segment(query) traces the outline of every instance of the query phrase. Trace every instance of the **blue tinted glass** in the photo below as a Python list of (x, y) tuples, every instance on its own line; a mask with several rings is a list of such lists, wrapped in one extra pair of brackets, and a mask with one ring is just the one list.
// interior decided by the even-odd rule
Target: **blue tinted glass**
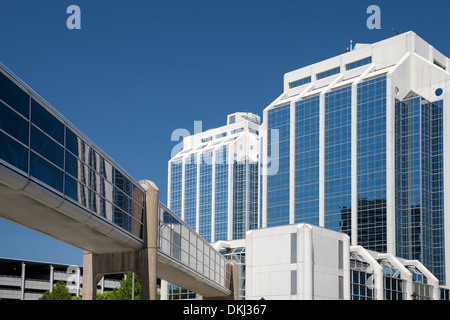
[(358, 84), (357, 99), (358, 106), (357, 113), (358, 120), (357, 127), (357, 134), (358, 138), (357, 145), (358, 156), (357, 160), (358, 202), (358, 243), (368, 249), (380, 252), (386, 252), (386, 154), (386, 76), (381, 76)]
[(336, 74), (340, 73), (340, 67), (338, 67), (336, 68), (319, 73), (316, 76), (317, 80), (319, 80)]
[(68, 152), (66, 150), (65, 159), (65, 171), (71, 175), (76, 178), (78, 178), (79, 166), (77, 158), (76, 158)]
[(65, 195), (69, 196), (69, 197), (78, 202), (78, 182), (74, 179), (67, 175), (65, 175), (65, 182), (64, 187), (65, 185), (64, 191)]
[(25, 117), (25, 118), (29, 119), (29, 96), (18, 87), (4, 75), (0, 72), (0, 99), (2, 100)]
[(200, 171), (199, 200), (199, 233), (206, 241), (211, 242), (211, 231), (212, 223), (211, 218), (212, 214), (212, 151), (207, 151), (201, 155)]
[(191, 228), (196, 229), (196, 213), (197, 207), (196, 203), (197, 195), (197, 154), (192, 154), (186, 159), (185, 168), (185, 187), (184, 220)]
[(181, 157), (171, 162), (171, 169), (170, 202), (170, 209), (177, 215), (181, 218), (182, 211), (181, 213), (182, 189), (182, 159)]
[(351, 237), (351, 87), (346, 87), (327, 93), (325, 99), (325, 227), (333, 230), (345, 232)]
[(228, 164), (227, 160), (228, 154), (228, 150), (227, 146), (224, 146), (215, 151), (216, 155), (215, 168), (215, 237), (214, 241), (224, 240), (228, 240)]
[(296, 102), (295, 107), (295, 223), (305, 222), (304, 223), (318, 224), (319, 210), (319, 109), (319, 95)]
[(396, 164), (396, 252), (403, 258), (420, 260), (441, 282), (445, 281), (444, 263), (443, 220), (444, 215), (443, 206), (443, 149), (442, 145), (443, 133), (443, 119), (442, 100), (432, 103), (420, 97), (416, 97), (402, 101), (396, 101), (396, 136)]
[(1, 132), (0, 133), (0, 158), (5, 161), (25, 172), (28, 172), (28, 149), (21, 145), (17, 142), (12, 139)]
[(24, 119), (5, 105), (0, 102), (0, 128), (18, 140), (27, 145), (28, 145), (28, 141), (29, 123)]
[(130, 180), (116, 168), (114, 168), (114, 174), (113, 183), (128, 196), (132, 197), (132, 184)]
[(66, 129), (66, 142), (65, 147), (70, 151), (77, 156), (79, 155), (79, 144), (80, 142), (78, 138), (72, 131), (67, 128)]
[(268, 110), (268, 130), (267, 153), (268, 157), (267, 196), (267, 223), (268, 227), (279, 225), (289, 224), (289, 173), (290, 151), (290, 103)]
[[(248, 200), (249, 214), (248, 218), (249, 222), (248, 225), (248, 230), (257, 229), (259, 224), (258, 213), (258, 195), (259, 197), (258, 190), (259, 192), (258, 186), (259, 166), (258, 162), (252, 162), (250, 161), (248, 165), (249, 170), (248, 193)], [(245, 238), (245, 233), (243, 233), (241, 237)]]
[(346, 70), (349, 70), (360, 67), (361, 66), (369, 64), (372, 62), (372, 58), (370, 57), (350, 63), (346, 65)]
[(56, 143), (44, 134), (34, 127), (31, 127), (31, 148), (38, 153), (55, 164), (62, 168), (63, 168), (64, 153), (63, 148)]
[(31, 102), (31, 122), (37, 126), (57, 141), (62, 144), (64, 143), (64, 125), (46, 110), (42, 106), (32, 99)]
[(289, 87), (292, 88), (294, 88), (300, 86), (304, 84), (312, 82), (311, 81), (311, 77), (307, 77), (302, 79), (289, 83)]
[(233, 239), (240, 239), (245, 237), (246, 227), (246, 217), (247, 207), (246, 186), (247, 182), (246, 175), (246, 161), (240, 162), (234, 162), (233, 167)]
[(49, 186), (61, 192), (62, 192), (63, 180), (63, 175), (62, 171), (37, 155), (31, 151), (30, 160), (30, 174), (34, 177), (38, 179)]
[(114, 199), (113, 203), (119, 208), (126, 212), (131, 214), (132, 212), (132, 203), (131, 199), (118, 189), (116, 188), (114, 188)]

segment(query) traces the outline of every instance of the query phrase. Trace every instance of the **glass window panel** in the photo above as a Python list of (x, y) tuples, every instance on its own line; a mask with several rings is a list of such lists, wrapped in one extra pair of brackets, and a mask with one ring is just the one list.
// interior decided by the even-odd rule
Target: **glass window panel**
[(34, 127), (32, 125), (31, 132), (31, 148), (38, 153), (55, 164), (62, 168), (63, 166), (64, 155), (63, 148), (56, 143), (44, 134)]
[(142, 190), (136, 185), (133, 185), (133, 199), (136, 203), (142, 207), (144, 206), (144, 194)]
[(26, 118), (29, 118), (29, 96), (4, 75), (0, 72), (0, 99), (2, 100), (21, 114)]
[(57, 141), (62, 144), (64, 143), (64, 126), (61, 122), (42, 106), (32, 99), (31, 102), (31, 122), (37, 126)]
[(118, 169), (114, 168), (114, 179), (113, 181), (115, 185), (116, 186), (126, 194), (130, 196), (132, 196), (132, 184), (130, 180), (126, 178), (124, 174), (121, 173)]
[(30, 159), (30, 174), (44, 183), (57, 190), (61, 192), (63, 191), (63, 172), (56, 167), (33, 152), (31, 152)]
[(134, 219), (132, 219), (132, 227), (131, 231), (134, 236), (141, 238), (143, 238), (143, 225), (141, 222)]
[(340, 67), (338, 67), (336, 68), (319, 73), (316, 76), (317, 80), (319, 80), (336, 74), (340, 73)]
[(4, 134), (4, 133), (0, 132), (0, 158), (21, 170), (28, 173), (28, 149)]
[[(271, 169), (275, 172), (267, 177), (267, 226), (273, 226), (280, 225), (289, 223), (289, 172), (290, 150), (290, 104), (278, 106), (268, 111), (268, 135), (267, 146), (268, 161), (274, 163), (278, 163), (278, 170)], [(274, 158), (278, 155), (278, 159)]]
[(64, 183), (65, 189), (64, 187), (65, 195), (66, 195), (74, 200), (78, 202), (79, 201), (78, 182), (74, 179), (67, 175), (65, 175), (65, 185)]
[(78, 178), (79, 166), (82, 164), (80, 163), (79, 163), (78, 159), (73, 156), (73, 155), (66, 151), (65, 158), (65, 171), (71, 175), (76, 178)]
[(289, 83), (289, 87), (292, 88), (294, 88), (300, 86), (304, 84), (312, 82), (311, 81), (311, 77), (309, 76), (310, 77), (303, 78), (299, 80)]
[(72, 131), (67, 128), (66, 129), (66, 142), (65, 147), (70, 151), (77, 156), (79, 156), (80, 145), (81, 141)]
[(346, 70), (349, 70), (360, 67), (361, 66), (369, 64), (372, 62), (372, 58), (370, 57), (363, 59), (350, 63), (346, 65)]
[(18, 140), (27, 145), (28, 145), (28, 141), (29, 123), (24, 119), (5, 105), (0, 102), (0, 128)]

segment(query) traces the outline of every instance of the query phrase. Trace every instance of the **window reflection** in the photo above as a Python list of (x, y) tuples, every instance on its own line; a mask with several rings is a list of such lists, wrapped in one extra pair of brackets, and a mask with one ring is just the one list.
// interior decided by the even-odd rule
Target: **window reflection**
[(62, 186), (63, 184), (63, 172), (49, 162), (45, 160), (33, 152), (31, 152), (30, 159), (30, 174), (41, 181), (60, 192), (64, 191), (63, 190)]
[(6, 135), (0, 131), (0, 159), (1, 159), (16, 167), (24, 172), (28, 172), (28, 150), (22, 145)]
[(35, 151), (48, 160), (55, 164), (61, 168), (63, 168), (64, 155), (63, 148), (60, 146), (46, 135), (32, 125), (31, 130), (31, 149)]
[(141, 188), (107, 160), (97, 150), (82, 139), (71, 129), (65, 126), (65, 121), (58, 119), (58, 114), (50, 111), (48, 107), (31, 98), (3, 74), (0, 72), (0, 159), (21, 171), (26, 175), (30, 175), (52, 189), (64, 194), (67, 199), (76, 203), (82, 207), (109, 220), (140, 238), (143, 236), (142, 229), (144, 214), (144, 193)]
[(52, 115), (33, 99), (31, 99), (31, 120), (34, 124), (45, 132), (57, 141), (62, 144), (64, 143), (64, 125)]
[(16, 139), (25, 144), (28, 144), (28, 138), (29, 126), (28, 122), (17, 113), (2, 103), (0, 101), (0, 129), (16, 138)]

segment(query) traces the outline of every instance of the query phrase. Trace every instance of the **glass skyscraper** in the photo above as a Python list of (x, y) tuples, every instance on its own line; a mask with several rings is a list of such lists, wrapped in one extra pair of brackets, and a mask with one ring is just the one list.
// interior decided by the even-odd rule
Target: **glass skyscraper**
[(450, 119), (445, 107), (450, 105), (450, 60), (414, 33), (409, 32), (372, 44), (358, 44), (346, 53), (288, 73), (284, 77), (284, 92), (264, 110), (261, 128), (262, 171), (261, 214), (262, 227), (306, 222), (348, 234), (352, 245), (360, 245), (369, 250), (391, 253), (402, 258), (420, 260), (444, 285), (450, 268), (450, 187), (445, 187), (450, 181), (450, 163), (444, 150), (450, 150), (450, 138), (445, 125)]
[(239, 239), (245, 238), (246, 230), (259, 228), (259, 204), (258, 200), (259, 190), (259, 131), (260, 117), (250, 113), (243, 112), (228, 115), (227, 125), (222, 127), (198, 133), (184, 138), (182, 150), (172, 157), (168, 165), (168, 206), (205, 239), (210, 242)]

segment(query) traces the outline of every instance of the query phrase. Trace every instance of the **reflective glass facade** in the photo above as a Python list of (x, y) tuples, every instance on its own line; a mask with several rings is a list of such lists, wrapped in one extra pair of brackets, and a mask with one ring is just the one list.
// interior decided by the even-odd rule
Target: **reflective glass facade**
[(409, 259), (415, 259), (419, 260), (442, 281), (444, 281), (444, 242), (443, 219), (444, 215), (443, 200), (443, 134), (442, 121), (443, 107), (442, 100), (432, 103), (412, 93), (410, 98), (402, 101), (396, 101), (396, 239), (396, 249), (399, 256)]
[(129, 178), (118, 166), (101, 154), (100, 150), (82, 137), (67, 121), (61, 118), (52, 108), (29, 95), (2, 73), (0, 73), (0, 162), (15, 171), (33, 180), (55, 194), (61, 196), (79, 206), (112, 222), (117, 226), (139, 238), (143, 239), (144, 192), (138, 183)]
[(325, 227), (333, 230), (346, 232), (350, 237), (351, 214), (347, 214), (351, 206), (351, 86), (332, 91), (326, 94), (325, 99), (325, 200)]
[(200, 186), (199, 190), (200, 194), (199, 211), (199, 234), (206, 240), (210, 242), (212, 238), (211, 237), (212, 227), (211, 223), (212, 211), (212, 159), (213, 151), (209, 150), (201, 154), (200, 173)]
[(246, 227), (247, 219), (247, 202), (248, 204), (247, 195), (247, 162), (245, 161), (239, 162), (234, 162), (233, 167), (233, 233), (232, 238), (235, 239), (245, 238)]
[(289, 174), (290, 152), (290, 103), (268, 110), (268, 120), (267, 155), (269, 159), (274, 159), (278, 160), (278, 170), (275, 174), (267, 176), (267, 227), (289, 224)]
[[(222, 128), (226, 132), (234, 132), (237, 125), (239, 132), (230, 137), (218, 130), (208, 135), (211, 139), (198, 138), (193, 145), (182, 151), (169, 161), (170, 174), (169, 183), (169, 201), (174, 210), (190, 227), (194, 229), (205, 239), (209, 242), (224, 240), (243, 239), (248, 230), (257, 228), (259, 223), (258, 209), (259, 193), (259, 167), (258, 156), (259, 140), (255, 124), (252, 124), (253, 128), (243, 122), (233, 122), (234, 126)], [(179, 205), (183, 201), (183, 206)]]
[(247, 161), (234, 162), (233, 169), (233, 234), (232, 239), (243, 239), (247, 230), (256, 229), (258, 225), (258, 163), (245, 160)]
[(215, 170), (215, 229), (215, 241), (228, 239), (228, 183), (229, 178), (228, 167), (228, 148), (224, 146), (215, 151), (216, 155)]
[(382, 252), (386, 252), (386, 142), (386, 77), (382, 76), (358, 84), (357, 93), (357, 144), (358, 218), (358, 243), (367, 249)]
[(182, 170), (183, 168), (182, 159), (181, 157), (171, 162), (170, 167), (171, 165), (171, 183), (170, 190), (171, 188), (170, 206), (171, 210), (176, 214), (181, 217), (182, 195)]
[(308, 99), (304, 99), (295, 103), (295, 223), (304, 222), (319, 225), (319, 114), (320, 110), (319, 103), (319, 95)]
[(186, 158), (185, 163), (185, 179), (184, 212), (184, 221), (190, 226), (195, 229), (197, 214), (196, 216), (197, 204), (197, 154), (195, 153)]

